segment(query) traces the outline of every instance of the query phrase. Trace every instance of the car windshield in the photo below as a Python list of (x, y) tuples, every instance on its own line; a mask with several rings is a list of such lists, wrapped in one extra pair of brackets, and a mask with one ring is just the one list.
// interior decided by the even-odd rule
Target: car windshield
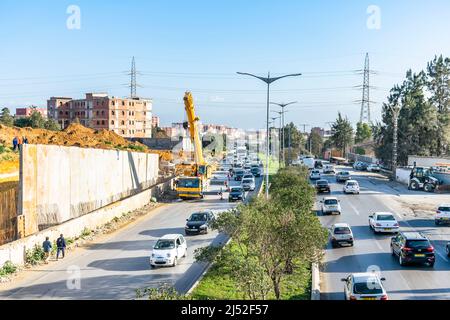
[(377, 218), (378, 221), (395, 221), (395, 218), (391, 215), (378, 215)]
[(319, 174), (321, 172), (317, 171), (312, 171), (312, 174)]
[(349, 172), (341, 172), (340, 175), (349, 175)]
[(348, 185), (346, 186), (355, 186), (358, 184), (354, 182), (350, 182), (346, 184)]
[(170, 249), (174, 249), (175, 247), (175, 241), (173, 240), (158, 240), (155, 246), (154, 245), (154, 249), (159, 250)]
[(365, 295), (372, 294), (379, 294), (383, 293), (383, 290), (379, 282), (376, 278), (367, 278), (367, 281), (354, 283), (354, 293), (357, 294)]
[(244, 175), (244, 171), (236, 171), (236, 173), (235, 171), (236, 175)]
[(207, 214), (205, 213), (194, 213), (194, 215), (193, 213), (189, 219), (189, 221), (206, 221), (207, 219)]
[(430, 244), (428, 240), (411, 240), (407, 241), (407, 246), (411, 248), (426, 248), (430, 247)]
[(325, 180), (321, 180), (317, 182), (317, 185), (324, 186), (328, 185), (328, 181)]
[(439, 207), (438, 209), (439, 211), (450, 212), (450, 207)]
[(198, 179), (180, 179), (178, 182), (178, 187), (185, 188), (198, 188), (200, 185), (200, 180)]
[(329, 200), (325, 200), (324, 203), (326, 205), (337, 205), (338, 203), (339, 202), (335, 199), (327, 199)]
[(351, 232), (349, 228), (347, 227), (336, 227), (334, 230), (334, 234), (351, 234)]
[(233, 192), (238, 193), (242, 191), (242, 189), (240, 188), (231, 188), (231, 192)]

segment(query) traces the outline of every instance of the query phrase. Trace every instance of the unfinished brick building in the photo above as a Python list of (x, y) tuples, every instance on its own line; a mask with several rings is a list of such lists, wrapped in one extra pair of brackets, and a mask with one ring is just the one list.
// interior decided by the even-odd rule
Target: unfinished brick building
[(64, 97), (51, 97), (47, 102), (48, 117), (56, 120), (60, 125), (62, 129), (66, 128), (69, 124), (77, 120), (81, 124), (87, 127), (98, 130), (103, 129), (113, 131), (121, 136), (129, 138), (151, 138), (152, 130), (152, 100), (140, 98), (123, 98), (111, 97), (104, 93), (87, 93), (85, 99), (75, 99)]

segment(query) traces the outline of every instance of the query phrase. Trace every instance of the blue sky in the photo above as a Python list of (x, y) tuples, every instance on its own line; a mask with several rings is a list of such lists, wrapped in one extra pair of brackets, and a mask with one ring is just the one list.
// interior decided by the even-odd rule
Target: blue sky
[[(380, 118), (381, 105), (393, 85), (401, 81), (409, 68), (419, 72), (436, 53), (450, 56), (450, 44), (448, 40), (450, 4), (449, 0), (343, 1), (324, 0), (314, 1), (225, 0), (193, 1), (139, 1), (61, 0), (31, 1), (1, 0), (0, 5), (0, 36), (2, 40), (0, 71), (0, 106), (16, 107), (32, 104), (44, 107), (49, 96), (69, 96), (78, 98), (91, 91), (107, 91), (110, 95), (125, 96), (129, 94), (127, 71), (130, 67), (131, 57), (135, 55), (138, 71), (139, 95), (154, 99), (154, 113), (160, 116), (164, 126), (184, 119), (182, 99), (185, 90), (192, 90), (202, 122), (220, 123), (243, 128), (264, 128), (265, 114), (265, 85), (261, 82), (236, 75), (236, 71), (265, 74), (269, 71), (274, 74), (303, 72), (303, 77), (280, 80), (272, 86), (272, 102), (300, 101), (298, 105), (290, 107), (286, 117), (295, 123), (326, 127), (328, 122), (335, 120), (339, 110), (354, 123), (358, 122), (360, 107), (356, 102), (363, 94), (355, 87), (362, 84), (362, 76), (355, 71), (363, 68), (365, 53), (369, 51), (372, 69), (377, 72), (372, 78), (372, 113), (374, 120)], [(65, 24), (69, 16), (66, 12), (69, 5), (78, 5), (81, 11), (81, 30), (69, 30)], [(367, 29), (368, 5), (377, 5), (381, 10), (381, 30)]]

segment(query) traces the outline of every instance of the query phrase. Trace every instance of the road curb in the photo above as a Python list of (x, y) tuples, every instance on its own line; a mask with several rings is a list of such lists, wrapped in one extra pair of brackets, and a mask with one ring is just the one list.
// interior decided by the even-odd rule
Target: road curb
[(320, 300), (320, 277), (319, 264), (317, 263), (312, 263), (311, 268), (312, 279), (311, 284), (311, 299), (312, 301), (316, 301)]
[[(186, 295), (191, 295), (192, 293), (203, 279), (205, 276), (209, 271), (214, 264), (215, 263), (210, 263), (202, 273), (199, 278), (198, 278), (187, 292)], [(222, 249), (226, 247), (230, 243), (232, 239), (230, 238), (229, 238), (222, 248)]]

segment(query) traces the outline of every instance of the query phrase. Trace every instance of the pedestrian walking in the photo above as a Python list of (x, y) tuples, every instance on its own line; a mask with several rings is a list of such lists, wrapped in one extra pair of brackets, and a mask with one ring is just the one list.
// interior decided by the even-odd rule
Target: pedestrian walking
[(219, 199), (223, 200), (223, 195), (222, 188), (221, 186), (219, 193), (219, 194), (221, 198)]
[(58, 238), (56, 243), (57, 245), (57, 249), (56, 260), (58, 260), (60, 252), (62, 253), (62, 258), (66, 257), (65, 256), (65, 252), (66, 244), (65, 240), (63, 236), (63, 234), (61, 234), (59, 238)]
[(28, 139), (25, 135), (23, 138), (23, 144), (28, 144)]
[(50, 257), (50, 253), (52, 248), (52, 245), (50, 241), (49, 242), (49, 237), (46, 237), (46, 239), (43, 243), (42, 248), (43, 246), (44, 256), (44, 260), (47, 265)]
[(16, 135), (13, 140), (13, 151), (17, 151), (16, 150), (18, 147), (18, 139)]

